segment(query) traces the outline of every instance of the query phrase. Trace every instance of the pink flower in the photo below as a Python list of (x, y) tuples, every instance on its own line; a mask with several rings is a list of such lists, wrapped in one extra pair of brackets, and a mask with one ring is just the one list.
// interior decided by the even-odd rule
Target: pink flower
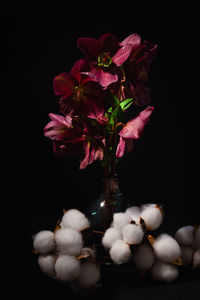
[(118, 76), (120, 72), (117, 67), (121, 66), (125, 62), (129, 56), (134, 46), (138, 45), (139, 35), (134, 34), (125, 39), (122, 43), (119, 43), (116, 37), (112, 34), (108, 33), (108, 34), (103, 35), (97, 40), (93, 38), (79, 38), (77, 42), (78, 48), (86, 55), (86, 60), (90, 66), (90, 72), (83, 72), (93, 79), (93, 80), (99, 82), (100, 85), (105, 88), (110, 84), (118, 81)]
[(102, 100), (103, 95), (103, 91), (99, 84), (95, 82), (89, 77), (80, 73), (80, 71), (86, 64), (84, 60), (78, 60), (73, 67), (69, 74), (65, 72), (55, 77), (53, 83), (54, 90), (56, 95), (62, 96), (60, 103), (62, 113), (67, 114), (73, 109), (74, 113), (83, 114), (88, 117), (93, 118), (97, 118), (102, 116), (104, 112), (104, 108)]
[(65, 136), (66, 131), (67, 129), (72, 127), (72, 119), (70, 115), (65, 116), (65, 117), (61, 115), (50, 113), (49, 116), (51, 119), (51, 121), (45, 126), (44, 131), (44, 135), (52, 140), (62, 140)]
[[(145, 124), (146, 125), (147, 124), (154, 109), (154, 107), (150, 106), (152, 107), (148, 107), (139, 114), (136, 118), (132, 119), (129, 121), (127, 123), (119, 133), (120, 137), (116, 152), (116, 157), (118, 157), (118, 158), (124, 155), (125, 151), (125, 147), (128, 146), (130, 147), (130, 143), (129, 140), (136, 140), (140, 138), (143, 132)], [(128, 145), (127, 143), (128, 141)]]
[(80, 169), (82, 169), (86, 168), (86, 166), (92, 163), (97, 160), (103, 160), (104, 154), (103, 146), (103, 142), (102, 140), (102, 145), (96, 146), (98, 145), (94, 146), (93, 144), (93, 147), (89, 141), (85, 146), (85, 155), (83, 159), (81, 160), (80, 165)]
[(102, 136), (98, 134), (97, 129), (90, 127), (90, 123), (86, 124), (81, 121), (76, 117), (72, 118), (70, 115), (64, 116), (59, 115), (51, 113), (49, 114), (51, 121), (44, 127), (44, 135), (54, 141), (53, 147), (54, 151), (57, 155), (76, 154), (80, 157), (80, 169), (83, 169), (94, 161), (97, 160), (102, 160), (104, 155), (104, 144), (105, 142)]
[(130, 55), (131, 52), (139, 46), (141, 42), (141, 38), (139, 35), (135, 33), (136, 34), (132, 34), (123, 40), (120, 44), (121, 47), (120, 48), (117, 52), (113, 57), (112, 59), (114, 63), (118, 66), (120, 66), (127, 60)]

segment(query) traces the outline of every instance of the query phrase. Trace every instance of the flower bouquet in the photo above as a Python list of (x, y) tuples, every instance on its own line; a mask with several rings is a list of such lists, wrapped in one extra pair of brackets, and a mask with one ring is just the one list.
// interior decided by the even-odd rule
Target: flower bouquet
[[(154, 108), (149, 105), (151, 101), (150, 90), (146, 85), (148, 80), (148, 75), (151, 63), (155, 57), (157, 52), (157, 45), (146, 41), (142, 41), (138, 34), (133, 34), (129, 36), (120, 43), (113, 34), (105, 34), (97, 40), (93, 38), (79, 38), (77, 43), (78, 47), (84, 54), (86, 58), (76, 61), (69, 74), (64, 72), (54, 78), (53, 87), (56, 95), (60, 96), (60, 109), (61, 115), (49, 113), (51, 120), (44, 129), (45, 136), (53, 140), (53, 144), (54, 152), (59, 155), (63, 155), (72, 153), (77, 154), (80, 160), (80, 169), (83, 169), (98, 159), (105, 170), (105, 176), (113, 176), (115, 173), (117, 160), (123, 156), (125, 152), (130, 152), (133, 147), (133, 140), (137, 140), (141, 137), (144, 127), (149, 120)], [(128, 109), (132, 109), (134, 117), (127, 121), (126, 118), (126, 113)]]
[[(154, 43), (142, 40), (139, 34), (131, 34), (120, 43), (114, 35), (109, 33), (97, 38), (79, 38), (76, 44), (86, 57), (75, 62), (70, 73), (64, 72), (54, 78), (53, 87), (56, 95), (60, 97), (60, 114), (49, 113), (51, 121), (44, 127), (44, 135), (53, 141), (53, 149), (56, 155), (76, 154), (80, 161), (80, 170), (97, 160), (105, 170), (105, 191), (103, 200), (101, 199), (100, 206), (102, 210), (101, 216), (107, 221), (103, 223), (103, 230), (99, 230), (86, 215), (74, 208), (65, 210), (53, 231), (43, 230), (36, 234), (33, 242), (34, 252), (38, 254), (38, 264), (45, 274), (64, 283), (68, 283), (73, 291), (83, 293), (94, 290), (100, 281), (100, 266), (119, 265), (130, 263), (133, 268), (148, 275), (157, 280), (169, 282), (176, 279), (179, 273), (179, 268), (186, 265), (196, 268), (200, 266), (200, 226), (187, 225), (177, 231), (174, 237), (166, 233), (160, 235), (156, 237), (152, 236), (152, 231), (157, 229), (161, 225), (164, 215), (163, 208), (157, 204), (143, 204), (139, 207), (131, 205), (121, 211), (116, 209), (119, 191), (115, 176), (117, 162), (128, 152), (132, 151), (134, 140), (138, 140), (142, 136), (145, 126), (149, 121), (154, 108), (150, 106), (151, 100), (150, 88), (147, 86), (150, 68), (150, 64), (156, 57), (158, 46)], [(104, 210), (108, 203), (109, 211)]]

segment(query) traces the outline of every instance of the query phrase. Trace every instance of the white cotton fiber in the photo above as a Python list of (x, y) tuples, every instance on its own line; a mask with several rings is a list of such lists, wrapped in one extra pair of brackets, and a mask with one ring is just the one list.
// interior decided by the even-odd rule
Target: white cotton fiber
[(200, 249), (199, 249), (195, 251), (193, 257), (193, 268), (200, 268)]
[(128, 224), (124, 226), (122, 230), (122, 236), (124, 241), (129, 244), (139, 244), (142, 240), (144, 235), (143, 228), (142, 230), (141, 226), (134, 224)]
[(137, 224), (139, 224), (141, 211), (140, 207), (136, 206), (130, 206), (132, 207), (128, 207), (125, 212), (125, 214), (129, 215), (133, 221)]
[(155, 258), (155, 256), (152, 248), (148, 243), (144, 243), (144, 242), (136, 246), (133, 252), (133, 258), (136, 268), (142, 271), (146, 271), (146, 270), (150, 269), (154, 262)]
[(43, 272), (47, 275), (51, 277), (55, 277), (55, 268), (56, 256), (54, 255), (48, 254), (46, 255), (39, 255), (38, 258), (38, 264)]
[(140, 213), (140, 217), (144, 220), (146, 229), (150, 230), (154, 230), (158, 228), (161, 224), (163, 220), (163, 213), (161, 209), (158, 205), (154, 204), (145, 204), (147, 205), (143, 205), (141, 215)]
[(181, 245), (181, 257), (183, 264), (188, 265), (188, 264), (192, 264), (193, 260), (193, 255), (194, 251), (192, 247), (188, 246)]
[(167, 234), (161, 234), (161, 235), (157, 237), (152, 246), (153, 246), (154, 251), (156, 256), (161, 260), (165, 261), (166, 262), (172, 262), (181, 257), (181, 252), (180, 247), (176, 240), (174, 238)]
[(109, 249), (116, 240), (121, 239), (121, 234), (119, 230), (117, 228), (111, 227), (106, 230), (102, 239), (102, 243), (105, 248)]
[(58, 251), (63, 254), (74, 255), (74, 256), (79, 255), (83, 246), (82, 235), (77, 231), (71, 228), (65, 228), (57, 231), (56, 230), (55, 236), (56, 246)]
[(68, 227), (77, 230), (77, 231), (81, 231), (85, 229), (90, 227), (90, 223), (88, 219), (87, 219), (83, 213), (76, 209), (71, 209), (67, 211), (63, 216), (60, 224), (61, 228), (65, 228)]
[(77, 290), (87, 291), (88, 290), (95, 287), (99, 281), (100, 279), (100, 270), (99, 266), (94, 263), (90, 262), (83, 262), (81, 265), (81, 267), (79, 275), (73, 283), (74, 284), (74, 288)]
[(128, 261), (131, 255), (130, 247), (122, 240), (120, 239), (114, 242), (111, 248), (109, 254), (110, 252), (111, 259), (117, 264), (122, 264)]
[(130, 223), (132, 220), (130, 216), (124, 213), (114, 213), (113, 218), (113, 227), (114, 227), (120, 230), (126, 225)]
[(152, 277), (157, 280), (161, 281), (170, 282), (174, 280), (178, 277), (179, 273), (178, 269), (173, 265), (170, 263), (165, 262), (161, 261), (156, 261), (152, 268), (150, 272)]
[(57, 258), (55, 266), (56, 278), (56, 279), (67, 282), (71, 281), (78, 277), (78, 274), (79, 276), (81, 266), (80, 261), (73, 256), (65, 255), (61, 255)]
[(54, 232), (48, 231), (49, 230), (44, 230), (39, 232), (34, 236), (33, 245), (34, 249), (40, 254), (46, 254), (54, 251), (55, 249)]
[(178, 229), (175, 234), (175, 238), (179, 244), (186, 245), (191, 245), (194, 241), (194, 227), (189, 225), (188, 226), (184, 226)]

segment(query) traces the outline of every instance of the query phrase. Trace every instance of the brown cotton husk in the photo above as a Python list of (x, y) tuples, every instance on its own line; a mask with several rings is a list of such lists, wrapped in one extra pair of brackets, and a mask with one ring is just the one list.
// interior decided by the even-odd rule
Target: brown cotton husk
[(150, 244), (153, 245), (155, 241), (155, 238), (151, 235), (147, 235), (147, 238)]
[(170, 262), (175, 265), (180, 265), (178, 266), (183, 265), (184, 265), (182, 261), (182, 260), (181, 256), (180, 258), (176, 259), (177, 260)]
[(54, 229), (54, 233), (55, 233), (62, 228), (61, 227), (59, 224), (60, 224), (60, 219), (57, 220), (59, 221), (57, 221)]

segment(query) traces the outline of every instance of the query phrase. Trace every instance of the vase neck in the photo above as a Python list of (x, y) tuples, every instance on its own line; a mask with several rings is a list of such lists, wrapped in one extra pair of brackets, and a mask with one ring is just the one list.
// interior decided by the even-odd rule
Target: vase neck
[(120, 194), (119, 184), (117, 176), (112, 176), (114, 177), (107, 177), (103, 179), (104, 187), (104, 194), (107, 195), (113, 195)]

